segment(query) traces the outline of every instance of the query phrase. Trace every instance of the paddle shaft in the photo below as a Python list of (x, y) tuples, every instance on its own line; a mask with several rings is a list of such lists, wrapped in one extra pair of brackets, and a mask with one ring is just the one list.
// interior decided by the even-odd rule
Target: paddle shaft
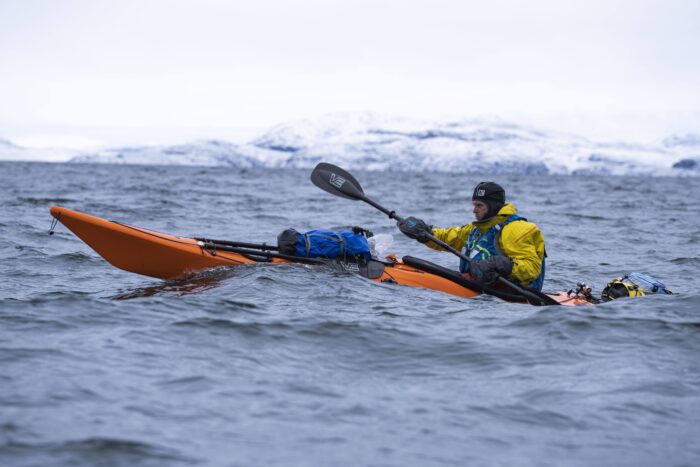
[(399, 222), (403, 222), (403, 218), (395, 213), (394, 211), (390, 211), (366, 196), (362, 196), (360, 199), (364, 201), (387, 215), (391, 219), (393, 219)]
[[(496, 277), (497, 281), (514, 291), (526, 298), (531, 304), (544, 304), (543, 300), (535, 294), (528, 291), (508, 280), (504, 277), (500, 275)], [(435, 236), (428, 234), (428, 238), (434, 243), (464, 260), (470, 265), (473, 260), (457, 250), (448, 244), (436, 238)]]

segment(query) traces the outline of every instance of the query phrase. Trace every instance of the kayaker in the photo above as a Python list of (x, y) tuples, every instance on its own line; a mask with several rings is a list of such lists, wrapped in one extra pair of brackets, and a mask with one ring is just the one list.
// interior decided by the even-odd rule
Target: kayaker
[(472, 259), (471, 263), (460, 260), (460, 271), (486, 284), (492, 284), (500, 275), (521, 286), (540, 291), (544, 282), (545, 266), (545, 245), (543, 235), (536, 225), (517, 215), (515, 205), (506, 202), (505, 190), (495, 182), (482, 182), (477, 185), (472, 196), (473, 212), (477, 220), (463, 226), (454, 226), (446, 228), (432, 227), (417, 217), (409, 217), (398, 223), (399, 229), (406, 235), (419, 241), (436, 250), (443, 249), (429, 240), (426, 234), (431, 234), (446, 243), (459, 250), (464, 248), (464, 254)]

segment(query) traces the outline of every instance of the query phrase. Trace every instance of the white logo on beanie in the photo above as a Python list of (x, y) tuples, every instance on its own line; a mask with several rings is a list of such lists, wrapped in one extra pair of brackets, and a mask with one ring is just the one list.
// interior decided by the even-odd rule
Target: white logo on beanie
[(486, 192), (484, 189), (481, 189), (477, 191), (477, 195), (478, 197), (482, 197), (485, 196)]

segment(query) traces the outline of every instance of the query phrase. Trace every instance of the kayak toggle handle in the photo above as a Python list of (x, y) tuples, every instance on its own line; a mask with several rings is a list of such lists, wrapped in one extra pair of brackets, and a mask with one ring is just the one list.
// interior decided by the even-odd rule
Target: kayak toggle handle
[(49, 235), (53, 235), (58, 222), (61, 215), (60, 211), (57, 216), (53, 218), (51, 223), (50, 228), (48, 232)]

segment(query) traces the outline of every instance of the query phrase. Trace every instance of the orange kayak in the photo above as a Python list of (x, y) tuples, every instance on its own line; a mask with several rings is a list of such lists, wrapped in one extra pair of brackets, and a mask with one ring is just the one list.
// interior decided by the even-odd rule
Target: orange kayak
[[(260, 262), (276, 263), (305, 262), (321, 262), (304, 258), (292, 258), (264, 251), (229, 247), (198, 239), (175, 236), (141, 228), (75, 211), (54, 205), (50, 211), (52, 216), (64, 225), (112, 265), (124, 270), (143, 275), (167, 280), (185, 277), (207, 269), (225, 266), (235, 266)], [(435, 290), (461, 297), (468, 298), (479, 296), (480, 292), (467, 287), (456, 272), (443, 273), (441, 267), (416, 258), (406, 257), (402, 259), (391, 257), (386, 261), (371, 261), (366, 266), (355, 263), (338, 263), (343, 269), (358, 273), (374, 281), (392, 283)], [(546, 295), (563, 305), (591, 304), (581, 298), (562, 293)], [(433, 265), (438, 270), (432, 270), (424, 265)], [(508, 299), (508, 293), (503, 293), (501, 298)], [(323, 261), (325, 265), (331, 261)]]

